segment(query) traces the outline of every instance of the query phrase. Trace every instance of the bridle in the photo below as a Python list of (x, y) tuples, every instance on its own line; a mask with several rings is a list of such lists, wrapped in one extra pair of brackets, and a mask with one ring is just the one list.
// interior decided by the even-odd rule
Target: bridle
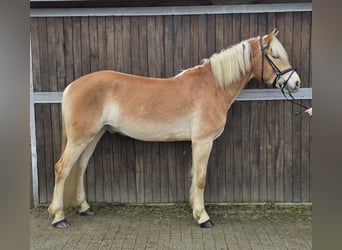
[[(272, 68), (276, 76), (272, 83), (272, 87), (276, 89), (276, 84), (279, 79), (284, 75), (289, 72), (290, 72), (289, 76), (287, 78), (283, 83), (280, 89), (282, 93), (286, 100), (291, 102), (303, 108), (308, 109), (308, 107), (299, 103), (294, 100), (296, 100), (291, 93), (287, 94), (292, 98), (290, 99), (289, 100), (284, 91), (284, 90), (287, 85), (289, 80), (293, 74), (296, 70), (296, 68), (292, 67), (290, 67), (286, 69), (281, 71), (271, 59), (267, 53), (266, 55), (265, 49), (269, 48), (270, 44), (268, 43), (265, 47), (262, 42), (262, 38), (261, 35), (259, 41), (262, 54), (262, 64), (261, 79), (263, 83), (264, 81), (264, 71), (265, 57), (269, 64)], [(300, 112), (296, 114), (297, 116)]]

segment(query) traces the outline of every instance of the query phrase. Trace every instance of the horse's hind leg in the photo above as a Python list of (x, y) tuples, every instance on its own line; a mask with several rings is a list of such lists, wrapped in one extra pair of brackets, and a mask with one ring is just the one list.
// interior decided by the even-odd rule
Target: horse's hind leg
[(88, 164), (88, 162), (95, 149), (97, 144), (104, 133), (105, 131), (104, 129), (100, 131), (86, 148), (80, 157), (79, 162), (80, 171), (80, 175), (78, 177), (77, 197), (77, 201), (79, 206), (79, 214), (85, 216), (92, 215), (93, 213), (89, 205), (86, 200), (85, 190), (84, 185), (84, 174)]
[(204, 206), (204, 190), (206, 179), (206, 174), (209, 157), (212, 147), (213, 142), (209, 140), (210, 141), (201, 141), (192, 143), (192, 156), (193, 160), (192, 167), (192, 183), (190, 191), (190, 203), (192, 207), (193, 211), (193, 215), (196, 220), (201, 227), (209, 228), (214, 226), (211, 222), (207, 213)]
[(59, 160), (55, 166), (55, 182), (53, 198), (52, 202), (48, 209), (50, 215), (55, 217), (54, 218), (51, 224), (57, 227), (64, 227), (68, 226), (67, 222), (66, 222), (63, 210), (63, 199), (64, 187), (65, 181), (69, 174), (72, 168), (78, 159), (87, 144), (72, 143), (71, 141), (68, 141), (65, 149)]

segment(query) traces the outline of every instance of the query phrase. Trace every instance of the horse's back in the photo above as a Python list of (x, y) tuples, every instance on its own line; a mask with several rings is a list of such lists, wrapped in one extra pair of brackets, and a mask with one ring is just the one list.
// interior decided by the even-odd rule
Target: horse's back
[(136, 76), (113, 71), (99, 71), (81, 77), (70, 84), (65, 90), (63, 96), (63, 112), (66, 113), (66, 120), (75, 125), (79, 131), (83, 131), (88, 128), (95, 131), (104, 126), (110, 126), (113, 131), (117, 131), (137, 139), (146, 140), (180, 140), (189, 139), (190, 133), (191, 114), (193, 111), (193, 104), (186, 85), (181, 83), (179, 79), (171, 78), (161, 79)]

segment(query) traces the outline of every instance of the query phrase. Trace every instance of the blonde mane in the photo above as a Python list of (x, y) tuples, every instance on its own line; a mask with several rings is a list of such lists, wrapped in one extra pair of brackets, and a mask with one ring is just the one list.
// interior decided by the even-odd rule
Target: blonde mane
[(219, 53), (215, 54), (210, 57), (210, 61), (212, 69), (213, 74), (219, 86), (222, 87), (228, 86), (237, 80), (243, 75), (247, 73), (251, 68), (251, 48), (250, 43), (246, 40), (227, 48), (227, 49), (223, 50)]

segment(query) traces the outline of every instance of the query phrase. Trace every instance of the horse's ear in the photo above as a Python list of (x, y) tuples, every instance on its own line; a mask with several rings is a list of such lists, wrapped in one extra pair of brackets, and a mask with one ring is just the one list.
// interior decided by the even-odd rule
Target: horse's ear
[(276, 28), (274, 28), (271, 33), (272, 33), (272, 36), (277, 36), (277, 35), (279, 32), (280, 31)]
[(263, 37), (263, 43), (265, 44), (269, 44), (273, 37), (276, 36), (279, 32), (280, 31), (276, 28), (275, 27), (272, 31)]

